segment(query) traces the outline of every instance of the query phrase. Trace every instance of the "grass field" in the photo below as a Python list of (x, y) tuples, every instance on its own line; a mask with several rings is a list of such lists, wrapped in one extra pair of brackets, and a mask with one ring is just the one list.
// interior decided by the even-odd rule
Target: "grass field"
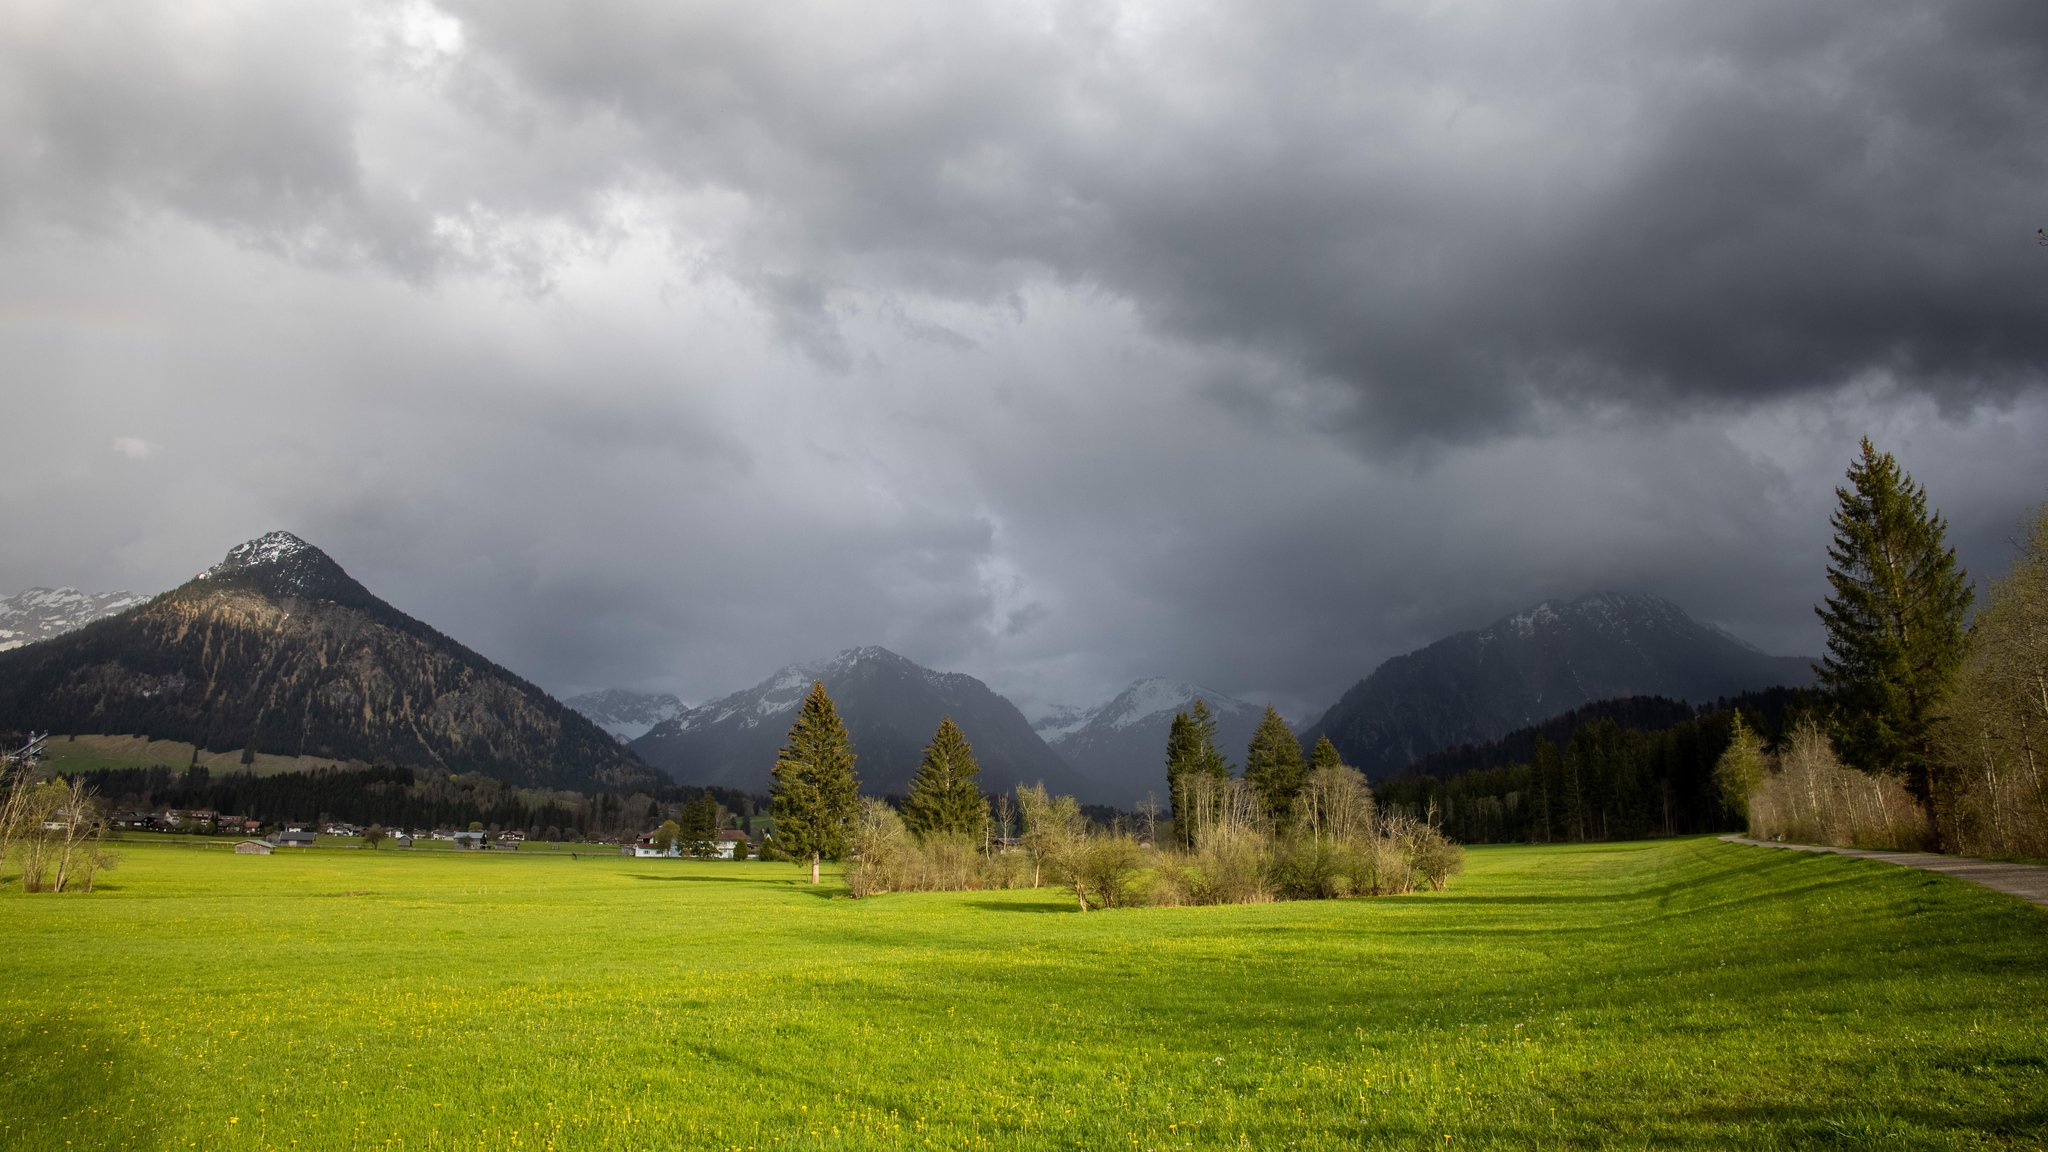
[(1986, 890), (1881, 864), (1689, 840), (1580, 847), (1478, 849), (1450, 892), (1375, 900), (1077, 914), (1057, 891), (888, 896), (858, 903), (796, 883), (795, 866), (528, 855), (317, 851), (252, 858), (138, 843), (93, 896), (0, 896), (0, 1148), (1420, 1148), (2013, 1148), (2048, 1144), (2048, 912)]
[(314, 757), (298, 757), (255, 753), (245, 765), (241, 749), (220, 752), (196, 750), (193, 744), (129, 735), (81, 735), (54, 736), (45, 747), (44, 765), (52, 775), (66, 776), (78, 773), (114, 769), (167, 767), (179, 772), (195, 762), (215, 773), (247, 773), (264, 776), (323, 768), (366, 767), (360, 764)]

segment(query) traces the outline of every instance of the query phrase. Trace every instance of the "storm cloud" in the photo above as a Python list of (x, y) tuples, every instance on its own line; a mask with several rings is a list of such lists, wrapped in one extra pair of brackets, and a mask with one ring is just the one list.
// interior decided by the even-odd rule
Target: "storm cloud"
[(694, 5), (581, 3), (0, 6), (0, 335), (10, 449), (0, 456), (0, 589), (54, 582), (159, 590), (267, 528), (298, 530), (391, 600), (556, 690), (635, 685), (701, 698), (751, 682), (782, 662), (865, 642), (980, 675), (1027, 703), (1101, 697), (1135, 674), (1170, 673), (1309, 714), (1383, 657), (1546, 597), (1612, 586), (1658, 592), (1772, 650), (1811, 652), (1831, 486), (1866, 433), (1930, 486), (1973, 569), (2002, 570), (2012, 524), (2048, 494), (2048, 254), (2033, 237), (2048, 220), (2048, 14), (2030, 2), (1726, 4)]

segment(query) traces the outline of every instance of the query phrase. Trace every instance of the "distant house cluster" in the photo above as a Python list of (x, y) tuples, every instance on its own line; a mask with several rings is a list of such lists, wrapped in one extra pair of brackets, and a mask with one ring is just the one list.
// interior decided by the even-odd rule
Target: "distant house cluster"
[[(650, 830), (621, 845), (621, 855), (639, 858), (682, 858), (692, 856), (685, 841), (679, 840), (670, 841), (665, 847), (657, 844), (657, 833)], [(756, 854), (753, 841), (746, 832), (738, 829), (724, 829), (717, 832), (703, 858), (733, 860), (739, 845), (749, 845), (748, 856)]]
[(209, 809), (167, 809), (160, 810), (126, 810), (113, 813), (110, 819), (111, 826), (117, 829), (166, 832), (178, 832), (217, 835), (243, 835), (261, 832), (263, 826), (260, 820), (231, 815), (223, 815)]

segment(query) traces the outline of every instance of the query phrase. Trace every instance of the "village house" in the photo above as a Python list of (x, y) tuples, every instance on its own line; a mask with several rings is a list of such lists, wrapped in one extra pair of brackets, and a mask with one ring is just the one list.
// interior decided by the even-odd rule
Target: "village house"
[(665, 847), (658, 847), (655, 843), (655, 833), (643, 833), (630, 843), (622, 844), (621, 855), (642, 858), (679, 858), (682, 854), (680, 844), (672, 843)]
[(273, 833), (267, 841), (277, 847), (302, 848), (310, 848), (315, 846), (317, 834), (311, 831), (292, 829)]
[(488, 833), (480, 831), (457, 831), (452, 833), (450, 837), (457, 849), (468, 850), (480, 850), (488, 848)]

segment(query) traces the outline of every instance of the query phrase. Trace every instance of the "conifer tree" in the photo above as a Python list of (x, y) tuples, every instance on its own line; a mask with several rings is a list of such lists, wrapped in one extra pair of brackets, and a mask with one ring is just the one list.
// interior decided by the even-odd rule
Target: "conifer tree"
[(853, 749), (845, 728), (822, 683), (814, 682), (772, 770), (771, 799), (777, 849), (795, 860), (809, 860), (812, 884), (820, 882), (820, 859), (836, 858), (844, 853), (858, 805), (858, 787)]
[(1311, 772), (1344, 766), (1341, 755), (1327, 735), (1320, 736), (1312, 751), (1309, 766)]
[(1538, 792), (1535, 832), (1542, 843), (1556, 842), (1564, 826), (1564, 767), (1555, 745), (1545, 737), (1538, 735), (1532, 753), (1532, 773)]
[(1936, 828), (1933, 736), (1940, 701), (1954, 679), (1964, 653), (1964, 623), (1974, 592), (1945, 539), (1945, 518), (1929, 511), (1925, 491), (1865, 437), (1860, 456), (1847, 471), (1848, 487), (1838, 487), (1827, 576), (1832, 592), (1816, 610), (1826, 627), (1828, 652), (1817, 672), (1837, 704), (1834, 741), (1849, 764), (1873, 774), (1900, 774)]
[(1244, 777), (1258, 794), (1270, 819), (1277, 825), (1285, 825), (1290, 818), (1293, 802), (1302, 785), (1304, 773), (1299, 740), (1276, 710), (1268, 705), (1247, 750)]
[[(1197, 698), (1188, 712), (1177, 712), (1169, 731), (1167, 754), (1167, 776), (1176, 837), (1184, 845), (1191, 845), (1196, 815), (1188, 811), (1188, 777), (1199, 775), (1227, 781), (1230, 776), (1230, 765), (1215, 747), (1216, 724), (1204, 701)], [(1210, 789), (1204, 795), (1218, 796), (1218, 790)]]
[(1189, 714), (1190, 722), (1196, 742), (1195, 768), (1216, 779), (1229, 779), (1233, 767), (1217, 747), (1217, 723), (1203, 700), (1198, 697), (1193, 701)]
[(705, 857), (712, 853), (716, 839), (718, 819), (718, 803), (710, 791), (705, 791), (685, 805), (680, 823), (680, 839), (684, 851), (695, 857)]
[(901, 810), (904, 824), (915, 836), (957, 835), (978, 843), (986, 836), (990, 822), (988, 803), (977, 783), (979, 765), (964, 734), (949, 716), (942, 720), (912, 780), (909, 795)]

